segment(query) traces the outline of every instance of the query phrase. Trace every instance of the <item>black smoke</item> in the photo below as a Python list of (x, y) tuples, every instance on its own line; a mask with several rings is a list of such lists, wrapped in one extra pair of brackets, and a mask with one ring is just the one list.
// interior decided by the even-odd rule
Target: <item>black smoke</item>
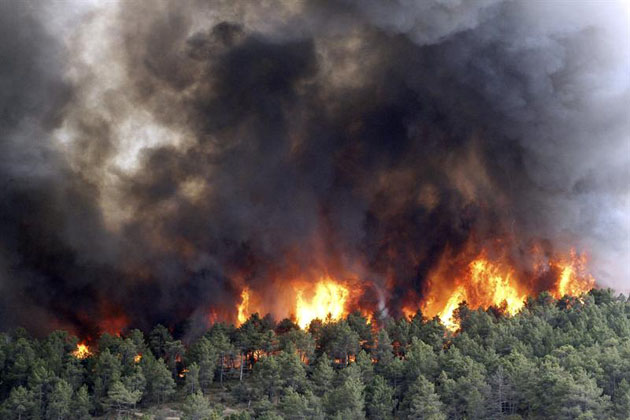
[(551, 251), (565, 252), (572, 246), (591, 252), (599, 282), (627, 289), (628, 221), (628, 29), (612, 4), (604, 11), (599, 3), (476, 2), (457, 6), (440, 2), (370, 2), (339, 1), (289, 2), (260, 7), (252, 2), (152, 2), (49, 10), (27, 3), (0, 2), (0, 116), (0, 327), (22, 325), (39, 332), (61, 325), (89, 335), (104, 328), (103, 319), (116, 318), (145, 329), (159, 321), (182, 329), (198, 324), (211, 310), (230, 318), (242, 287), (248, 284), (265, 302), (282, 290), (277, 280), (310, 272), (355, 273), (368, 285), (365, 299), (396, 314), (405, 299), (419, 299), (428, 274), (445, 251), (456, 253), (474, 241), (479, 248), (500, 238), (516, 262), (536, 243), (543, 241)]

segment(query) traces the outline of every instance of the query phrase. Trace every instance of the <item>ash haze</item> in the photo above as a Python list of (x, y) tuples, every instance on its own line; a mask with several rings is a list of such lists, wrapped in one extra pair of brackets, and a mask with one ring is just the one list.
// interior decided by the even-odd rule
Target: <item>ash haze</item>
[(355, 273), (370, 291), (365, 298), (394, 314), (409, 294), (421, 298), (425, 279), (444, 252), (461, 249), (473, 239), (478, 246), (502, 237), (516, 265), (534, 241), (551, 252), (584, 251), (590, 256), (590, 268), (599, 285), (627, 292), (630, 288), (630, 14), (627, 3), (610, 1), (424, 1), (346, 0), (249, 2), (187, 0), (140, 2), (62, 2), (0, 1), (0, 328), (22, 325), (39, 334), (60, 326), (84, 334), (98, 330), (106, 316), (146, 329), (160, 321), (186, 330), (206, 316), (209, 308), (231, 312), (244, 284), (269, 299), (281, 290), (277, 278), (310, 270)]

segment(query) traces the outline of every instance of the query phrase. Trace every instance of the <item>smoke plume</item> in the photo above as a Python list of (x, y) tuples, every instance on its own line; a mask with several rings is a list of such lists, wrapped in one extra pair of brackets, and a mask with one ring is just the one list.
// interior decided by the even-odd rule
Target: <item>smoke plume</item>
[[(313, 278), (323, 273), (344, 277), (363, 290), (362, 303), (397, 315), (405, 302), (422, 298), (428, 276), (443, 256), (473, 249), (500, 249), (525, 268), (529, 249), (539, 243), (549, 255), (574, 248), (588, 252), (597, 284), (627, 291), (630, 286), (630, 190), (630, 28), (627, 8), (620, 4), (596, 2), (462, 1), (345, 0), (268, 2), (187, 0), (183, 1), (70, 3), (55, 9), (30, 2), (0, 1), (0, 329), (22, 325), (38, 333), (64, 326), (85, 335), (131, 325), (146, 329), (159, 321), (184, 331), (212, 314), (231, 320), (243, 286), (251, 287), (264, 302), (283, 294), (283, 279)], [(291, 311), (280, 303), (271, 311), (279, 317)]]

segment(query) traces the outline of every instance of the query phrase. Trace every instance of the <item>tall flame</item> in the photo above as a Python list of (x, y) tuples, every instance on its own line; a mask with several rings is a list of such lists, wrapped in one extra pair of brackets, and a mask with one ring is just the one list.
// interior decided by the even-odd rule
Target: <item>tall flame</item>
[(346, 303), (349, 296), (349, 292), (348, 288), (341, 284), (336, 282), (329, 277), (326, 277), (318, 282), (315, 286), (315, 291), (313, 296), (308, 302), (304, 297), (303, 289), (298, 290), (296, 297), (296, 313), (295, 313), (297, 324), (302, 328), (306, 328), (312, 320), (317, 318), (323, 320), (329, 317), (333, 320), (338, 320), (347, 314)]
[(557, 281), (555, 290), (551, 290), (553, 297), (560, 298), (566, 295), (575, 296), (582, 294), (590, 290), (595, 285), (595, 280), (591, 274), (587, 270), (587, 257), (585, 253), (578, 255), (575, 250), (571, 250), (569, 257), (563, 260), (552, 262), (551, 265), (556, 267), (561, 272)]
[[(444, 254), (434, 270), (429, 275), (423, 295), (424, 299), (416, 298), (412, 305), (401, 308), (404, 315), (411, 318), (420, 307), (424, 316), (438, 316), (447, 328), (456, 330), (460, 327), (454, 316), (459, 305), (464, 302), (472, 309), (494, 307), (500, 308), (505, 314), (514, 315), (524, 307), (527, 296), (534, 296), (546, 289), (557, 299), (566, 294), (576, 296), (588, 291), (594, 286), (596, 280), (586, 271), (587, 255), (571, 251), (569, 255), (551, 260), (540, 247), (534, 248), (531, 255), (532, 266), (526, 268), (514, 264), (514, 260), (499, 251), (483, 250), (479, 252), (472, 247), (458, 255)], [(291, 285), (278, 294), (277, 300), (261, 299), (247, 286), (242, 289), (236, 308), (237, 325), (242, 325), (253, 312), (265, 313), (270, 311), (276, 316), (287, 316), (293, 312), (297, 324), (302, 328), (307, 328), (313, 319), (339, 320), (353, 310), (359, 310), (371, 319), (370, 315), (374, 308), (357, 307), (360, 298), (366, 291), (361, 288), (362, 282), (349, 275), (348, 280), (340, 281), (329, 275), (322, 275), (317, 281), (311, 282), (312, 276), (278, 283)]]
[[(514, 269), (502, 258), (491, 260), (486, 256), (484, 251), (469, 263), (463, 273), (450, 282), (445, 278), (443, 273), (438, 271), (429, 282), (428, 297), (423, 306), (423, 311), (428, 315), (437, 315), (445, 326), (453, 331), (460, 327), (453, 316), (460, 303), (465, 302), (472, 309), (494, 306), (503, 308), (505, 312), (514, 315), (523, 308), (527, 296), (540, 291), (527, 289), (527, 283), (520, 282)], [(554, 282), (549, 291), (554, 297), (559, 298), (565, 295), (577, 296), (590, 290), (595, 284), (595, 280), (586, 270), (587, 254), (578, 255), (573, 249), (568, 257), (537, 264), (534, 276), (540, 276), (546, 273), (554, 274)], [(404, 308), (404, 314), (413, 312), (410, 308)]]
[(237, 326), (241, 325), (246, 321), (249, 316), (249, 309), (250, 291), (247, 287), (242, 290), (241, 295), (241, 303), (237, 307), (237, 319), (238, 323)]
[(491, 261), (486, 257), (485, 253), (481, 253), (478, 257), (468, 264), (466, 271), (461, 278), (456, 279), (456, 287), (446, 301), (442, 308), (438, 310), (438, 314), (444, 325), (450, 329), (456, 329), (458, 326), (452, 316), (460, 303), (465, 301), (472, 307), (504, 306), (507, 313), (514, 315), (522, 308), (527, 294), (520, 290), (514, 272), (509, 266)]

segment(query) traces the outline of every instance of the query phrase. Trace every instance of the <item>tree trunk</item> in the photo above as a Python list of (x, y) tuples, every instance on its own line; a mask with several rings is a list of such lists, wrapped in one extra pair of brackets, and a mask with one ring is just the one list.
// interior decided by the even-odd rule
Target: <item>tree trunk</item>
[(242, 351), (240, 354), (240, 376), (239, 381), (242, 381), (243, 375), (243, 369), (244, 359)]
[(224, 355), (222, 352), (221, 357), (220, 375), (220, 383), (223, 384), (223, 369), (224, 359)]

